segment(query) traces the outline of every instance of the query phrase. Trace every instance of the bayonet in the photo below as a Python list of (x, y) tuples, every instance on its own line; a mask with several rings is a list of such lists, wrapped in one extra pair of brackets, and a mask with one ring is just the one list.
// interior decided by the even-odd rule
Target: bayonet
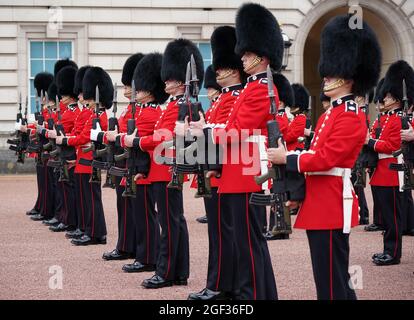
[(95, 106), (95, 111), (98, 118), (99, 116), (100, 102), (99, 89), (98, 85), (96, 85)]
[(196, 63), (194, 57), (194, 55), (192, 54), (190, 59), (191, 75), (191, 81), (193, 84), (193, 97), (198, 98), (199, 92), (199, 80), (197, 77), (197, 68)]
[(132, 90), (131, 95), (130, 101), (131, 107), (132, 119), (135, 119), (136, 105), (136, 91), (135, 82), (136, 81), (132, 80), (131, 89)]
[(115, 83), (114, 86), (113, 103), (113, 110), (112, 108), (114, 118), (116, 117), (117, 109), (117, 83)]
[(275, 115), (277, 110), (276, 109), (275, 93), (274, 90), (273, 76), (269, 65), (268, 64), (266, 74), (267, 72), (268, 88), (268, 96), (270, 100), (270, 114)]

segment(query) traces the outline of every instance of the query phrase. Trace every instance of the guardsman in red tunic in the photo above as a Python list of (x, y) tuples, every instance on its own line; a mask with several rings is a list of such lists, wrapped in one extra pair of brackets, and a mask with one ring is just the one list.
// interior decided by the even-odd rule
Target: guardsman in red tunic
[(292, 121), (290, 122), (287, 130), (287, 134), (284, 136), (288, 151), (293, 151), (297, 149), (302, 150), (304, 149), (304, 143), (297, 140), (304, 136), (306, 125), (306, 117), (305, 113), (309, 107), (309, 92), (303, 85), (299, 84), (292, 84), (292, 88), (294, 93), (294, 106), (291, 107), (290, 110), (294, 117)]
[[(226, 210), (226, 205), (222, 206), (221, 194), (217, 194), (220, 183), (220, 179), (212, 175), (211, 180), (212, 198), (204, 198), (204, 203), (207, 216), (208, 225), (209, 247), (208, 269), (206, 287), (199, 292), (190, 294), (188, 300), (212, 300), (229, 299), (235, 296), (239, 289), (237, 274), (237, 259), (235, 259), (235, 245), (233, 227), (234, 223), (232, 214)], [(243, 87), (241, 83), (244, 76), (243, 68), (240, 56), (234, 53), (236, 42), (236, 32), (234, 27), (224, 26), (216, 28), (211, 37), (211, 42), (213, 57), (214, 80), (222, 88), (221, 93), (206, 114), (205, 119), (208, 126), (212, 128), (224, 126), (234, 105)], [(219, 175), (219, 171), (214, 175)]]
[[(280, 73), (273, 73), (273, 81), (275, 85), (278, 90), (279, 98), (279, 106), (278, 111), (276, 117), (277, 123), (278, 121), (280, 131), (284, 137), (286, 136), (288, 131), (289, 125), (289, 121), (286, 113), (285, 108), (291, 108), (296, 104), (294, 103), (295, 99), (294, 92), (290, 83), (288, 79)], [(275, 224), (275, 212), (270, 210), (269, 215), (269, 220), (268, 227), (265, 221), (265, 238), (268, 240), (274, 240), (285, 239), (290, 236), (287, 234), (283, 234), (275, 235), (271, 232)]]
[[(82, 236), (85, 229), (85, 212), (89, 206), (84, 195), (84, 187), (82, 187), (82, 177), (87, 173), (82, 173), (84, 166), (78, 163), (82, 153), (82, 148), (79, 146), (75, 146), (77, 157), (77, 161), (75, 162), (74, 179), (74, 186), (76, 210), (76, 229), (73, 231), (68, 231), (65, 236), (70, 239), (75, 238), (79, 238)], [(74, 122), (74, 125), (71, 132), (66, 136), (77, 136), (81, 134), (85, 124), (92, 114), (92, 110), (84, 106), (85, 104), (83, 97), (82, 81), (86, 72), (91, 66), (82, 66), (77, 72), (75, 76), (74, 93), (77, 95), (79, 103), (79, 112)]]
[[(77, 104), (77, 96), (74, 92), (74, 88), (75, 76), (77, 72), (77, 68), (70, 66), (66, 66), (57, 73), (55, 80), (58, 90), (58, 94), (62, 97), (61, 104), (65, 105), (66, 109), (61, 115), (61, 119), (57, 121), (57, 124), (62, 126), (65, 134), (69, 134), (73, 129), (75, 121), (80, 111)], [(62, 199), (62, 207), (60, 216), (58, 218), (59, 224), (50, 226), (49, 229), (54, 232), (71, 231), (75, 230), (77, 225), (76, 207), (74, 183), (74, 164), (76, 157), (76, 152), (74, 148), (72, 148), (73, 158), (68, 158), (63, 160), (68, 162), (68, 169), (69, 181), (67, 182), (57, 181), (57, 187)], [(55, 139), (57, 134), (55, 130), (48, 130), (47, 135), (50, 138)]]
[[(221, 93), (221, 87), (217, 84), (216, 79), (216, 74), (213, 68), (213, 64), (207, 67), (205, 72), (204, 83), (204, 87), (207, 91), (207, 96), (210, 102), (210, 106), (206, 112), (206, 118), (208, 118), (213, 109), (215, 111), (214, 105)], [(207, 215), (197, 218), (196, 221), (200, 223), (207, 223)], [(197, 188), (197, 180), (195, 175), (192, 182), (191, 188)]]
[[(349, 235), (351, 227), (358, 226), (358, 201), (352, 189), (351, 170), (365, 141), (367, 134), (365, 115), (360, 113), (353, 94), (363, 96), (375, 85), (380, 73), (381, 59), (381, 51), (376, 36), (370, 27), (364, 21), (362, 29), (350, 29), (349, 24), (349, 16), (334, 16), (322, 30), (321, 45), (321, 56), (319, 64), (319, 71), (324, 80), (324, 93), (331, 98), (331, 107), (322, 115), (317, 124), (310, 149), (301, 153), (288, 153), (280, 142), (278, 148), (268, 149), (268, 159), (277, 164), (287, 164), (287, 171), (306, 173), (306, 196), (300, 207), (295, 227), (307, 230), (314, 277), (318, 299), (356, 299), (355, 291), (349, 286)], [(290, 206), (299, 204), (291, 202)]]
[[(35, 204), (33, 209), (32, 209), (25, 213), (30, 216), (35, 215), (42, 214), (42, 208), (43, 210), (45, 195), (44, 197), (45, 187), (45, 166), (39, 154), (36, 160), (36, 169), (38, 192), (38, 196)], [(45, 72), (41, 72), (36, 75), (34, 79), (34, 86), (36, 90), (38, 98), (43, 97), (43, 101), (39, 102), (42, 107), (45, 103), (45, 94), (49, 86), (53, 80), (53, 75), (49, 73)], [(42, 145), (46, 143), (45, 138), (39, 135), (39, 139), (38, 143)], [(40, 112), (44, 119), (44, 111), (43, 109)], [(33, 130), (34, 132), (36, 129), (36, 125)]]
[[(382, 86), (384, 82), (384, 77), (378, 83), (376, 89), (376, 94), (374, 98), (374, 102), (377, 106), (378, 115), (376, 117), (371, 127), (370, 136), (375, 139), (378, 139), (380, 133), (385, 120), (386, 114), (384, 111), (384, 103), (383, 99)], [(376, 190), (371, 184), (371, 191), (373, 199), (373, 223), (368, 225), (364, 227), (364, 230), (368, 232), (380, 231), (383, 230), (382, 221), (381, 210), (376, 203), (378, 203)], [(370, 178), (372, 178), (374, 171), (373, 169), (368, 171)]]
[[(261, 206), (251, 205), (249, 200), (252, 193), (263, 192), (267, 185), (256, 185), (254, 176), (261, 174), (262, 170), (267, 170), (267, 162), (264, 167), (261, 160), (265, 151), (265, 138), (267, 134), (267, 121), (271, 119), (269, 112), (268, 83), (266, 71), (269, 64), (275, 70), (280, 70), (283, 53), (283, 41), (279, 25), (272, 13), (261, 5), (249, 3), (241, 6), (236, 14), (236, 30), (237, 40), (235, 52), (241, 56), (245, 73), (250, 75), (247, 79), (247, 83), (241, 92), (230, 112), (224, 128), (204, 128), (205, 122), (203, 118), (198, 122), (189, 123), (194, 135), (200, 135), (200, 129), (204, 129), (207, 140), (220, 145), (225, 149), (221, 176), (219, 180), (218, 191), (220, 198), (220, 208), (221, 212), (232, 216), (235, 242), (236, 243), (235, 258), (237, 262), (239, 286), (240, 290), (238, 298), (245, 299), (272, 300), (277, 299), (276, 285), (270, 256), (266, 240), (263, 235), (265, 208)], [(278, 105), (279, 101), (276, 93), (276, 101)], [(277, 93), (275, 85), (273, 90)]]
[[(155, 209), (155, 202), (150, 179), (152, 174), (150, 170), (151, 163), (154, 159), (151, 152), (148, 154), (136, 148), (137, 153), (135, 158), (137, 175), (135, 176), (136, 184), (136, 198), (132, 200), (132, 205), (133, 211), (132, 218), (135, 228), (135, 261), (131, 264), (126, 264), (121, 268), (126, 272), (143, 272), (154, 271), (158, 257), (160, 230), (157, 213)], [(136, 87), (136, 101), (141, 105), (135, 116), (137, 132), (139, 137), (145, 137), (153, 134), (155, 125), (159, 118), (161, 113), (160, 105), (164, 103), (168, 96), (165, 91), (165, 85), (161, 78), (161, 73), (162, 55), (158, 53), (151, 53), (143, 57), (136, 67), (133, 75), (133, 79)], [(121, 134), (120, 140), (121, 146), (125, 146), (126, 134)], [(136, 135), (127, 136), (132, 143)]]
[(402, 252), (402, 218), (404, 207), (404, 193), (402, 187), (404, 183), (403, 172), (394, 171), (390, 169), (390, 164), (403, 162), (402, 155), (396, 158), (393, 156), (393, 152), (399, 150), (401, 146), (401, 134), (402, 124), (401, 119), (402, 113), (403, 89), (403, 80), (405, 80), (407, 87), (407, 96), (410, 106), (414, 100), (414, 70), (409, 66), (407, 62), (400, 60), (391, 65), (386, 75), (382, 89), (384, 97), (384, 106), (386, 113), (385, 120), (380, 134), (377, 139), (371, 137), (368, 142), (368, 146), (378, 153), (378, 165), (374, 172), (370, 182), (378, 196), (375, 200), (381, 211), (383, 221), (384, 233), (384, 248), (382, 253), (373, 254), (373, 262), (378, 266), (386, 265), (399, 264)]
[[(189, 243), (187, 225), (184, 214), (182, 190), (167, 187), (172, 177), (171, 171), (169, 166), (152, 161), (148, 179), (152, 184), (153, 195), (157, 206), (159, 222), (162, 230), (161, 235), (159, 253), (155, 273), (152, 277), (143, 281), (142, 285), (146, 288), (160, 288), (175, 285), (187, 285), (187, 280), (189, 276)], [(173, 140), (175, 124), (178, 118), (180, 104), (184, 102), (182, 98), (185, 90), (184, 84), (186, 76), (186, 67), (193, 54), (197, 68), (197, 77), (202, 81), (204, 74), (203, 62), (201, 54), (195, 44), (185, 39), (177, 39), (168, 44), (164, 53), (161, 71), (161, 77), (165, 84), (165, 90), (170, 96), (167, 104), (155, 125), (153, 134), (141, 137), (134, 137), (126, 136), (125, 145), (130, 147), (134, 146), (146, 152), (154, 152), (153, 157), (156, 159), (164, 141)], [(167, 157), (171, 156), (167, 153)]]
[[(85, 163), (93, 159), (92, 151), (85, 153), (81, 150), (84, 145), (90, 144), (90, 135), (93, 120), (99, 118), (101, 129), (106, 130), (108, 121), (105, 109), (109, 109), (112, 105), (113, 92), (114, 88), (110, 76), (101, 67), (91, 67), (85, 73), (82, 83), (82, 90), (85, 107), (95, 111), (96, 102), (95, 99), (97, 85), (99, 90), (100, 105), (101, 109), (97, 115), (94, 111), (86, 122), (80, 134), (76, 136), (56, 137), (56, 144), (71, 146), (79, 146), (77, 158), (77, 165), (81, 159)], [(82, 237), (72, 239), (71, 244), (78, 245), (106, 244), (106, 226), (101, 196), (101, 187), (100, 183), (89, 183), (89, 179), (92, 175), (92, 166), (84, 166), (78, 170), (83, 171), (87, 174), (82, 175), (82, 189), (85, 202), (85, 232)]]
[[(104, 253), (102, 257), (105, 260), (123, 260), (134, 257), (136, 252), (135, 229), (133, 221), (133, 203), (134, 199), (122, 196), (125, 189), (125, 185), (121, 183), (122, 177), (115, 177), (115, 185), (117, 204), (118, 228), (118, 238), (116, 248), (111, 251)], [(131, 87), (134, 71), (137, 65), (144, 56), (142, 53), (135, 53), (128, 58), (124, 64), (122, 74), (121, 80), (124, 86), (124, 96), (130, 101), (132, 87)], [(127, 108), (123, 111), (118, 120), (118, 128), (112, 132), (106, 132), (105, 137), (108, 141), (115, 142), (116, 150), (116, 154), (122, 154), (124, 151), (120, 144), (120, 140), (116, 138), (119, 133), (126, 133), (128, 120), (132, 118), (131, 108), (131, 104), (128, 104)], [(126, 167), (126, 161), (124, 160), (116, 163), (116, 166), (122, 168)], [(138, 114), (140, 109), (138, 105), (136, 109)]]

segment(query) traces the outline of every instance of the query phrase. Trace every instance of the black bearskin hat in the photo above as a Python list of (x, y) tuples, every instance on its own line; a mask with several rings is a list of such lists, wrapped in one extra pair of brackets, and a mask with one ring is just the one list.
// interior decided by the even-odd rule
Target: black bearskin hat
[(205, 72), (204, 81), (204, 87), (205, 89), (212, 88), (219, 91), (221, 90), (221, 86), (217, 83), (216, 78), (216, 74), (213, 68), (213, 65), (209, 65), (206, 70)]
[(77, 64), (73, 61), (68, 59), (61, 59), (56, 62), (54, 66), (54, 77), (56, 77), (57, 73), (63, 68), (67, 66), (71, 66), (77, 69), (79, 69), (78, 68)]
[(62, 96), (70, 96), (75, 98), (77, 97), (74, 93), (74, 88), (75, 78), (77, 71), (77, 69), (71, 66), (66, 66), (59, 71), (56, 76), (56, 80), (55, 80), (58, 90), (59, 95)]
[(57, 95), (60, 102), (61, 97), (58, 93), (58, 89), (56, 84), (57, 83), (53, 82), (49, 85), (47, 92), (49, 101), (54, 100), (52, 101), (56, 101), (56, 97)]
[(299, 84), (292, 84), (292, 88), (294, 93), (294, 100), (295, 102), (294, 107), (299, 108), (300, 112), (307, 111), (309, 108), (309, 97), (310, 95), (308, 91), (303, 85)]
[(84, 76), (82, 84), (82, 88), (83, 96), (85, 100), (91, 99), (95, 99), (96, 93), (96, 85), (99, 89), (99, 93), (100, 103), (105, 109), (111, 109), (114, 89), (112, 81), (108, 73), (99, 67), (90, 67), (86, 72)]
[(121, 82), (126, 86), (131, 86), (134, 73), (134, 71), (137, 65), (144, 56), (145, 55), (141, 53), (137, 53), (132, 55), (131, 55), (126, 61), (123, 67)]
[(341, 15), (331, 19), (323, 29), (321, 37), (321, 54), (319, 64), (320, 77), (337, 77), (354, 81), (353, 89), (353, 93), (358, 96), (363, 96), (377, 83), (380, 73), (382, 56), (381, 51), (376, 35), (368, 24), (364, 22), (362, 29), (351, 29), (349, 23), (351, 15)]
[(34, 79), (34, 86), (36, 90), (37, 94), (37, 96), (41, 97), (41, 91), (43, 91), (43, 95), (46, 91), (47, 92), (49, 85), (53, 82), (53, 78), (54, 78), (52, 74), (47, 72), (41, 72), (37, 74)]
[(283, 58), (284, 44), (278, 21), (270, 11), (261, 5), (252, 3), (248, 3), (242, 5), (239, 9), (236, 16), (236, 29), (237, 43), (234, 51), (241, 56), (248, 51), (253, 52), (259, 56), (263, 56), (269, 58), (270, 64), (274, 71), (279, 71), (281, 68)]
[(158, 53), (151, 53), (144, 56), (137, 65), (134, 72), (133, 77), (134, 82), (135, 80), (136, 91), (143, 91), (150, 92), (154, 96), (155, 100), (154, 102), (158, 104), (162, 104), (168, 99), (168, 95), (165, 91), (165, 83), (161, 79), (162, 54)]
[(382, 89), (384, 82), (385, 78), (382, 78), (378, 83), (375, 92), (374, 103), (383, 103), (384, 96), (383, 93)]
[(414, 101), (414, 70), (407, 62), (403, 60), (399, 60), (391, 65), (388, 70), (386, 74), (384, 82), (382, 87), (383, 97), (384, 97), (389, 93), (396, 99), (402, 102), (403, 100), (403, 80), (405, 79), (407, 90), (407, 97), (410, 106)]
[(293, 90), (291, 85), (289, 81), (283, 74), (279, 73), (274, 73), (273, 76), (273, 81), (277, 89), (278, 94), (279, 96), (279, 100), (284, 103), (286, 107), (291, 107), (295, 106), (295, 99)]
[(213, 59), (213, 66), (215, 70), (224, 69), (237, 69), (241, 71), (243, 70), (243, 65), (241, 59), (241, 57), (234, 52), (237, 40), (236, 39), (236, 31), (234, 27), (228, 26), (221, 26), (216, 29), (212, 34), (211, 39), (211, 44)]
[(75, 76), (74, 90), (73, 88), (73, 90), (75, 95), (78, 96), (81, 92), (82, 94), (82, 82), (85, 74), (88, 69), (92, 67), (88, 65), (85, 66), (82, 66), (77, 72)]
[(183, 83), (185, 82), (187, 65), (191, 58), (193, 54), (196, 65), (196, 69), (197, 77), (199, 80), (199, 86), (201, 87), (203, 82), (204, 74), (204, 65), (202, 56), (199, 50), (195, 44), (191, 41), (186, 39), (177, 39), (168, 43), (164, 53), (163, 58), (161, 73), (161, 77), (164, 82), (168, 80), (174, 80), (179, 81)]

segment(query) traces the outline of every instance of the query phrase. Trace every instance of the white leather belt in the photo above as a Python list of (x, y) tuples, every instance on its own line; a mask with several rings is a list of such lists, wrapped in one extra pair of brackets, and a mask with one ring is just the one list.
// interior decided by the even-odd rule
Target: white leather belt
[(351, 168), (340, 168), (336, 167), (327, 171), (315, 172), (308, 172), (307, 175), (318, 175), (335, 176), (342, 177), (343, 183), (343, 217), (344, 221), (343, 228), (343, 233), (350, 234), (352, 219), (352, 212), (353, 198), (352, 191), (353, 189), (351, 179)]
[[(263, 135), (256, 135), (252, 136), (249, 136), (244, 142), (257, 143), (259, 149), (260, 165), (260, 171), (261, 171), (260, 175), (263, 175), (268, 173), (268, 161), (266, 149), (266, 145), (267, 137)], [(262, 190), (266, 190), (269, 189), (269, 182), (266, 180), (262, 185)]]
[(394, 157), (390, 154), (379, 153), (378, 156), (379, 160), (391, 158), (392, 158)]
[[(404, 187), (404, 171), (398, 171), (397, 174), (398, 172), (399, 189), (400, 192), (404, 192), (403, 185)], [(397, 158), (398, 165), (399, 164), (403, 164), (404, 163), (403, 159), (403, 155), (401, 153)]]

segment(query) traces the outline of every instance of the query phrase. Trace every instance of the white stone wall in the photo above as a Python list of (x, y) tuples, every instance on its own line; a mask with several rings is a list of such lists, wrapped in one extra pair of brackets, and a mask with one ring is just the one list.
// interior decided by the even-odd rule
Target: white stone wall
[[(208, 41), (215, 26), (234, 23), (236, 9), (243, 2), (232, 0), (47, 0), (0, 0), (0, 132), (12, 130), (13, 122), (17, 108), (18, 89), (25, 95), (27, 91), (27, 66), (28, 62), (27, 43), (29, 39), (47, 39), (65, 38), (74, 40), (74, 57), (79, 65), (88, 64), (98, 65), (106, 69), (115, 81), (120, 85), (121, 72), (124, 61), (131, 53), (140, 52), (162, 51), (169, 40), (181, 36), (187, 37), (197, 41)], [(303, 75), (303, 47), (309, 25), (329, 8), (346, 5), (354, 0), (255, 0), (270, 9), (282, 25), (283, 29), (293, 41), (288, 69), (286, 74), (291, 81), (303, 81)], [(361, 4), (366, 3), (383, 11), (395, 11), (395, 15), (406, 18), (400, 25), (399, 36), (409, 42), (402, 45), (401, 56), (411, 58), (413, 41), (408, 34), (412, 34), (414, 21), (414, 0), (360, 0)], [(63, 11), (63, 28), (57, 35), (46, 28), (50, 14), (48, 6), (61, 6)], [(123, 97), (120, 90), (118, 97)]]

